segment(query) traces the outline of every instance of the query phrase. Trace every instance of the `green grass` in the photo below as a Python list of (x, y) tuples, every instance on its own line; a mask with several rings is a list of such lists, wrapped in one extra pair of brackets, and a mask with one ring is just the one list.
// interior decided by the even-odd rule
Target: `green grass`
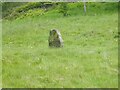
[[(118, 87), (118, 38), (115, 38), (118, 32), (118, 13), (109, 14), (95, 15), (97, 16), (89, 15), (84, 16), (82, 15), (76, 15), (65, 17), (63, 17), (59, 14), (54, 14), (51, 12), (47, 12), (49, 13), (42, 16), (31, 17), (27, 17), (23, 19), (17, 19), (13, 21), (3, 21), (3, 43), (3, 57), (2, 62), (3, 66), (2, 75), (2, 82), (4, 88), (12, 87), (17, 88), (21, 87), (30, 88), (52, 88), (50, 87), (59, 88), (69, 88), (67, 87), (76, 88), (78, 87), (83, 88), (94, 87), (101, 88), (113, 88)], [(48, 41), (49, 31), (54, 28), (60, 30), (64, 41), (64, 48), (48, 48)]]
[(2, 21), (0, 21), (0, 90), (2, 87)]
[[(40, 8), (41, 5), (43, 5), (42, 3), (38, 2), (39, 3), (35, 2), (31, 2), (27, 3), (23, 2), (22, 3), (16, 2), (17, 3), (10, 2), (12, 3), (6, 2), (6, 3), (2, 3), (2, 16), (4, 19), (8, 19), (10, 20), (18, 18), (26, 18), (26, 16), (30, 16), (34, 17), (39, 16), (46, 14), (47, 14), (47, 18), (48, 16), (52, 17), (51, 16), (55, 17), (54, 16), (58, 17), (58, 15), (59, 14), (55, 15), (57, 14), (55, 13), (61, 12), (63, 14), (60, 14), (59, 16), (63, 16), (61, 15), (64, 14), (61, 11), (64, 11), (65, 12), (64, 8), (61, 7), (60, 3), (60, 1), (58, 5), (55, 4), (55, 2), (47, 2), (43, 4), (45, 5), (49, 3), (50, 4), (54, 6), (44, 9), (46, 8)], [(118, 11), (118, 3), (114, 2), (105, 3), (99, 2), (93, 3), (95, 2), (88, 2), (86, 3), (87, 11), (87, 15), (95, 16), (96, 15), (100, 15), (104, 13), (105, 14), (111, 14)], [(71, 16), (80, 15), (84, 15), (84, 3), (80, 2), (81, 3), (74, 3), (72, 2), (70, 3), (71, 2), (67, 3), (67, 9), (66, 7), (67, 13), (67, 14)]]

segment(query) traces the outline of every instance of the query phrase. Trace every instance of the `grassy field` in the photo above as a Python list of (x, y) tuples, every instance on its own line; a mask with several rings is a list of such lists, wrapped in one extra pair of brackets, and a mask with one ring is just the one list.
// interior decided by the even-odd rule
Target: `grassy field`
[(0, 88), (2, 88), (2, 21), (0, 21)]
[[(3, 31), (2, 35), (3, 41), (3, 57), (2, 62), (3, 66), (2, 75), (2, 82), (4, 88), (12, 87), (17, 88), (23, 87), (28, 88), (52, 88), (50, 87), (59, 88), (69, 88), (67, 87), (76, 88), (86, 88), (90, 87), (97, 88), (113, 88), (118, 87), (118, 40), (117, 36), (118, 30), (118, 13), (107, 14), (99, 15), (76, 15), (65, 17), (59, 15), (53, 14), (49, 13), (42, 16), (31, 17), (27, 17), (22, 19), (18, 19), (11, 21), (3, 21)], [(61, 32), (64, 42), (64, 48), (48, 48), (48, 41), (49, 31), (54, 28), (59, 30)]]

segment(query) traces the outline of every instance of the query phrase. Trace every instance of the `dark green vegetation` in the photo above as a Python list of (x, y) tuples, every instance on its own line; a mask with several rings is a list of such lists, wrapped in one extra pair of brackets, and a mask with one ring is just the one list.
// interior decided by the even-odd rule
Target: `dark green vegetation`
[[(113, 88), (114, 87), (118, 87), (118, 37), (119, 39), (118, 30), (118, 18), (117, 3), (87, 3), (87, 13), (84, 17), (83, 4), (81, 3), (68, 3), (66, 7), (62, 9), (62, 10), (66, 12), (64, 9), (66, 8), (67, 12), (67, 16), (66, 14), (65, 17), (63, 12), (61, 12), (61, 8), (59, 3), (51, 6), (48, 2), (49, 7), (44, 7), (34, 8), (28, 9), (21, 13), (21, 7), (26, 7), (24, 6), (29, 4), (24, 4), (18, 7), (14, 8), (13, 12), (9, 15), (5, 15), (6, 20), (3, 20), (3, 31), (2, 35), (3, 41), (3, 60), (2, 58), (3, 70), (2, 75), (3, 87), (17, 87), (36, 88), (40, 87), (44, 88), (49, 87), (58, 87), (62, 88), (73, 87), (79, 87), (84, 88), (91, 87), (104, 88), (109, 87)], [(48, 41), (49, 31), (55, 28), (59, 29), (62, 35), (64, 42), (64, 48), (48, 48)]]
[[(69, 16), (80, 15), (84, 15), (84, 8), (83, 3), (72, 3), (74, 2), (68, 3), (58, 3), (52, 2), (54, 3), (46, 2), (39, 2), (23, 3), (15, 2), (13, 3), (7, 2), (2, 4), (2, 9), (3, 13), (2, 13), (3, 18), (11, 19), (15, 19), (22, 16), (22, 17), (31, 16), (40, 16), (46, 13), (51, 12), (52, 16), (54, 12), (54, 15), (56, 15), (56, 13), (58, 18), (58, 14), (57, 13), (59, 13), (64, 16)], [(118, 10), (118, 3), (94, 3), (88, 2), (90, 3), (86, 3), (87, 9), (87, 15), (105, 14), (107, 13), (112, 14), (110, 13), (117, 12)]]

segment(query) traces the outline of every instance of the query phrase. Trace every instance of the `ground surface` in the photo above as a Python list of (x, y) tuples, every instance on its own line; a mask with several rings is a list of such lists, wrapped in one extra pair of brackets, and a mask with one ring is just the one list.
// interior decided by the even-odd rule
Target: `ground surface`
[[(118, 87), (118, 39), (116, 37), (118, 30), (118, 16), (117, 12), (112, 14), (96, 15), (80, 15), (64, 17), (59, 17), (59, 18), (52, 16), (55, 18), (50, 18), (45, 15), (40, 17), (39, 16), (35, 17), (30, 17), (22, 19), (18, 19), (13, 21), (3, 21), (3, 60), (2, 58), (3, 66), (3, 73), (2, 77), (3, 83), (3, 87), (33, 87), (31, 88), (40, 87), (65, 87), (63, 88), (72, 87), (79, 87), (83, 88), (88, 87), (97, 87), (97, 88), (101, 87), (105, 88), (106, 87)], [(63, 38), (64, 42), (64, 48), (48, 48), (48, 41), (49, 31), (54, 28), (59, 29)]]

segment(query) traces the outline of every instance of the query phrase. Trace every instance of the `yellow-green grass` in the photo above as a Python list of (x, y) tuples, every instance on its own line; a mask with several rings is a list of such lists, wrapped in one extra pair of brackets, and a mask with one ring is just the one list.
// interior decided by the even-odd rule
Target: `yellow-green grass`
[[(32, 17), (28, 17), (21, 19), (17, 19), (13, 21), (3, 21), (2, 45), (3, 57), (2, 62), (3, 66), (2, 75), (2, 79), (3, 87), (6, 88), (11, 87), (18, 88), (22, 87), (27, 88), (69, 88), (67, 87), (76, 88), (86, 88), (91, 87), (96, 88), (94, 87), (101, 88), (113, 88), (118, 87), (118, 38), (115, 38), (118, 32), (118, 16), (117, 12), (112, 14), (95, 15), (75, 15), (66, 17), (58, 16), (49, 16), (52, 14), (48, 14), (41, 16)], [(60, 31), (64, 41), (64, 48), (48, 48), (48, 38), (50, 29), (57, 29)]]
[(0, 90), (2, 87), (2, 21), (0, 21)]

